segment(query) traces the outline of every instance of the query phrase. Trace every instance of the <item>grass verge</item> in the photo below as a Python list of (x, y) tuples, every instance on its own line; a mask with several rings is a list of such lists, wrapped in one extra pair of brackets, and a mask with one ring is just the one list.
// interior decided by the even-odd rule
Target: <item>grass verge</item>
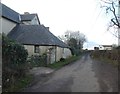
[(24, 90), (22, 89), (29, 85), (32, 80), (33, 80), (33, 76), (31, 75), (27, 75), (27, 76), (20, 78), (13, 84), (15, 85), (12, 85), (8, 88), (4, 89), (3, 93), (4, 92), (18, 92), (22, 90)]
[(118, 67), (118, 60), (113, 60), (103, 57), (98, 57), (100, 58), (96, 57), (98, 58), (94, 57), (93, 59), (98, 60), (102, 62), (112, 64), (113, 66)]
[(56, 62), (57, 63), (50, 64), (46, 66), (53, 69), (58, 69), (73, 62), (78, 61), (76, 60), (80, 59), (81, 56), (73, 56), (71, 57), (70, 57), (64, 60)]
[(118, 66), (118, 60), (113, 60), (106, 58), (102, 58), (104, 57), (98, 59), (103, 62), (109, 63), (115, 66)]
[[(11, 84), (9, 88), (4, 89), (3, 93), (4, 92), (20, 92), (21, 91), (30, 84), (33, 79), (33, 76), (31, 75), (27, 75), (24, 77), (20, 78), (13, 84)], [(78, 61), (76, 60), (80, 59), (81, 56), (73, 56), (71, 57), (61, 61), (59, 61), (55, 63), (47, 65), (47, 67), (54, 69), (58, 69), (73, 62)]]

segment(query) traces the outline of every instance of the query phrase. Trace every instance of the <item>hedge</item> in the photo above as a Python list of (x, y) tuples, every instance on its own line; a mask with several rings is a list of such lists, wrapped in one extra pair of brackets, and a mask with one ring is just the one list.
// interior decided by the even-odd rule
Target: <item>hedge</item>
[(10, 85), (14, 85), (15, 81), (19, 78), (25, 75), (25, 72), (27, 68), (27, 62), (26, 62), (28, 54), (27, 50), (20, 44), (10, 39), (6, 36), (3, 33), (2, 38), (2, 68), (3, 66), (2, 74), (3, 92), (5, 87), (6, 88), (10, 86)]

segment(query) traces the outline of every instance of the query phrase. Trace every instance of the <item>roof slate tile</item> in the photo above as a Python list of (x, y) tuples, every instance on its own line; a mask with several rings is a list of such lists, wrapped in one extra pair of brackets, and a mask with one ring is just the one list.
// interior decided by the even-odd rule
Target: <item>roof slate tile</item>
[(65, 46), (66, 48), (69, 46), (60, 40), (49, 31), (42, 25), (29, 25), (19, 24), (21, 25), (17, 25), (8, 35), (8, 37), (13, 39), (23, 44), (30, 45), (48, 45), (52, 46), (51, 45), (55, 46), (59, 46), (64, 48)]
[(17, 23), (20, 23), (19, 14), (20, 13), (18, 13), (5, 5), (1, 3), (0, 2), (0, 7), (2, 7), (2, 16), (8, 19)]

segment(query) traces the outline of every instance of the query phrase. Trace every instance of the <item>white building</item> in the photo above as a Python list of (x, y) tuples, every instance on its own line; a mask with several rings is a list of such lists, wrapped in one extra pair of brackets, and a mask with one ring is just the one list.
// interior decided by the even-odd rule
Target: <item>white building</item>
[(112, 48), (112, 45), (101, 45), (101, 50), (112, 50), (113, 46)]

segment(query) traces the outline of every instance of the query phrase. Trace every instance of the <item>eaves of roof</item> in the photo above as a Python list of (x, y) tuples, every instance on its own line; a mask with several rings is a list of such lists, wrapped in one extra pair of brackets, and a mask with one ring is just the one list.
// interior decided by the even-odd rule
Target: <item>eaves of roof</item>
[(17, 25), (8, 35), (8, 37), (17, 41), (20, 43), (28, 45), (35, 45), (50, 46), (58, 46), (64, 48), (68, 48), (68, 45), (63, 42), (60, 40), (49, 31), (43, 26), (41, 25), (28, 25), (20, 24), (22, 25)]

